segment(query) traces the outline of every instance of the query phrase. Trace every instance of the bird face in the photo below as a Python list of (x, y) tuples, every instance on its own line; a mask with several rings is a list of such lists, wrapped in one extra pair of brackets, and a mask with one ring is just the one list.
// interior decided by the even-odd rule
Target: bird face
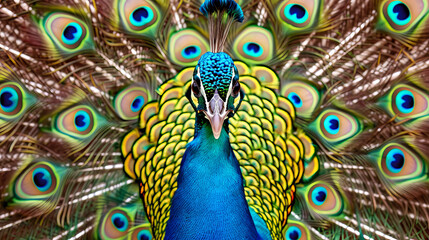
[(229, 55), (225, 53), (214, 53), (208, 52), (201, 57), (194, 71), (191, 89), (195, 97), (198, 98), (198, 103), (197, 112), (203, 112), (205, 116), (210, 122), (215, 139), (219, 139), (222, 129), (223, 123), (227, 116), (232, 116), (235, 110), (234, 101), (240, 91), (239, 74), (237, 69)]

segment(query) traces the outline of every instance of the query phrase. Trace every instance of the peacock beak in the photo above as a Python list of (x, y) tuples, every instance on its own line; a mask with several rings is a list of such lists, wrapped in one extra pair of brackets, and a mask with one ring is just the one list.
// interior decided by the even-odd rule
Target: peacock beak
[(218, 93), (216, 92), (208, 104), (207, 111), (203, 110), (202, 110), (204, 113), (207, 119), (209, 119), (212, 128), (213, 134), (215, 139), (218, 139), (220, 137), (223, 125), (223, 123), (229, 112), (233, 111), (231, 110), (226, 110), (226, 106), (225, 102), (221, 99)]

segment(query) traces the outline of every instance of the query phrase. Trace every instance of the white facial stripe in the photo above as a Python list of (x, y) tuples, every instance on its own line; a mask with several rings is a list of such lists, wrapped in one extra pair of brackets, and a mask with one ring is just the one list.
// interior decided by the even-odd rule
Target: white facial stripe
[(226, 100), (228, 100), (228, 99), (231, 94), (233, 86), (233, 80), (235, 76), (234, 68), (232, 68), (232, 76), (229, 87), (229, 91), (228, 89)]
[(206, 103), (207, 103), (207, 99), (204, 87), (201, 80), (200, 69), (199, 67), (197, 70), (197, 74), (200, 80), (200, 89), (201, 93), (204, 98)]
[(233, 86), (233, 80), (235, 76), (235, 73), (234, 68), (231, 68), (232, 72), (232, 76), (229, 87), (227, 94), (225, 103), (224, 104), (224, 109), (226, 109), (228, 101), (229, 98), (232, 92)]
[[(228, 100), (232, 92), (233, 86), (233, 80), (235, 76), (234, 68), (231, 68), (232, 74), (232, 75), (229, 87), (226, 98), (226, 101), (224, 101), (224, 105), (222, 113), (219, 114), (222, 115), (222, 116), (226, 114), (228, 112), (226, 112)], [(210, 103), (207, 99), (207, 95), (206, 95), (204, 87), (201, 82), (200, 90), (202, 95), (204, 98), (207, 108), (210, 108)], [(209, 115), (212, 117), (214, 116), (212, 112), (211, 114), (210, 111), (207, 111), (205, 116), (207, 119), (207, 115)], [(197, 69), (197, 74), (200, 79), (201, 79), (200, 70), (200, 68)], [(216, 99), (216, 101), (221, 100), (219, 96), (217, 96), (220, 99)], [(217, 90), (216, 89), (216, 93), (217, 95)]]

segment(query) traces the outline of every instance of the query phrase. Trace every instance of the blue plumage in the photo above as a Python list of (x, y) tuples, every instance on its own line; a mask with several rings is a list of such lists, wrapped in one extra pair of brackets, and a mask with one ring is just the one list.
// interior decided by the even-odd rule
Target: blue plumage
[(232, 150), (227, 131), (223, 129), (219, 139), (215, 139), (208, 121), (204, 120), (202, 128), (195, 133), (195, 139), (188, 145), (182, 160), (178, 180), (178, 188), (173, 198), (170, 213), (170, 217), (167, 223), (165, 239), (261, 239), (256, 229), (244, 195), (243, 181), (238, 162)]

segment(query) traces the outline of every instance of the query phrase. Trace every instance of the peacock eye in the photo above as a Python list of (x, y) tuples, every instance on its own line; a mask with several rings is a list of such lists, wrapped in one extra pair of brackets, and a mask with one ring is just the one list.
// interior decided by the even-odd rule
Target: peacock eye
[(198, 83), (196, 82), (198, 81), (193, 80), (192, 83), (191, 87), (192, 91), (193, 92), (195, 97), (197, 97), (197, 98), (201, 96), (200, 87)]
[(233, 87), (231, 96), (234, 98), (236, 98), (238, 95), (240, 91), (241, 87), (240, 88), (240, 84), (237, 80), (236, 83), (234, 85), (234, 87)]
[(316, 187), (313, 191), (311, 197), (312, 197), (312, 201), (315, 205), (319, 206), (323, 204), (325, 201), (327, 196), (327, 192), (326, 188), (322, 187)]
[(321, 138), (329, 143), (335, 143), (337, 147), (342, 143), (347, 144), (347, 140), (351, 139), (357, 135), (362, 129), (361, 123), (358, 118), (351, 114), (337, 110), (332, 109), (328, 109), (321, 113), (316, 121), (317, 127), (315, 131)]
[(292, 81), (287, 83), (283, 86), (281, 91), (282, 95), (288, 98), (295, 108), (296, 112), (298, 116), (306, 118), (311, 117), (319, 103), (321, 96), (319, 91), (313, 84), (303, 81)]
[(146, 6), (141, 7), (137, 8), (130, 14), (130, 18), (129, 19), (131, 23), (132, 24), (137, 27), (140, 27), (150, 22), (154, 17), (154, 13), (152, 9)]
[(42, 192), (45, 192), (52, 186), (51, 175), (46, 169), (42, 168), (39, 168), (34, 170), (32, 175), (33, 181), (33, 182), (38, 189)]
[(14, 191), (19, 199), (23, 200), (40, 199), (46, 198), (52, 196), (55, 192), (58, 186), (59, 180), (56, 171), (55, 167), (49, 164), (44, 162), (40, 162), (35, 164), (30, 167), (20, 175), (16, 181)]
[(8, 120), (17, 119), (24, 115), (26, 109), (35, 103), (35, 99), (30, 95), (26, 92), (24, 88), (18, 84), (13, 82), (8, 82), (0, 84), (0, 121), (4, 120)]
[(334, 115), (330, 115), (326, 117), (323, 123), (324, 130), (328, 133), (332, 135), (334, 135), (338, 133), (340, 129), (340, 121), (338, 117)]

